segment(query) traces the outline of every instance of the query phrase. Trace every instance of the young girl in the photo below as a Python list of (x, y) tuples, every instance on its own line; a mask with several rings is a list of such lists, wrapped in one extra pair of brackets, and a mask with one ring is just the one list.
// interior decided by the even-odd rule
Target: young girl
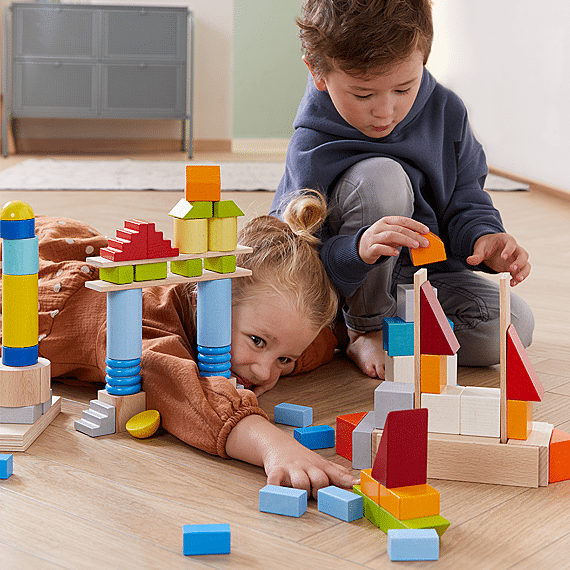
[[(323, 221), (326, 207), (318, 196), (306, 196), (291, 203), (283, 222), (270, 216), (259, 217), (247, 224), (239, 237), (240, 243), (254, 247), (254, 253), (239, 257), (239, 265), (252, 270), (253, 276), (232, 280), (232, 373), (246, 389), (236, 390), (227, 379), (220, 377), (200, 377), (196, 361), (196, 330), (193, 297), (195, 287), (186, 284), (145, 288), (143, 294), (142, 378), (148, 409), (157, 409), (161, 414), (163, 428), (188, 444), (212, 454), (239, 459), (265, 468), (269, 484), (286, 485), (315, 491), (330, 484), (349, 488), (355, 480), (348, 470), (324, 459), (269, 422), (256, 397), (275, 385), (282, 374), (309, 370), (331, 358), (335, 343), (329, 326), (337, 313), (337, 295), (320, 261), (312, 235)], [(53, 378), (77, 378), (82, 382), (104, 383), (106, 348), (106, 295), (85, 288), (85, 281), (98, 279), (98, 270), (84, 261), (107, 245), (107, 239), (88, 226), (72, 220), (40, 217), (36, 219), (40, 256), (39, 287), (39, 353), (51, 361)]]

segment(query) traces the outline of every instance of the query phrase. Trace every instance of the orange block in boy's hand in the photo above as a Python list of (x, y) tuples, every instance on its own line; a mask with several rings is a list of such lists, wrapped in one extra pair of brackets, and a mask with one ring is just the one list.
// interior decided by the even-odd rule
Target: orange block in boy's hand
[(431, 232), (423, 236), (431, 243), (428, 247), (421, 247), (414, 249), (410, 249), (410, 255), (413, 265), (416, 266), (429, 264), (446, 260), (446, 254), (444, 245), (440, 238)]
[(187, 202), (204, 201), (220, 201), (221, 197), (221, 181), (220, 166), (216, 165), (186, 165), (186, 175), (185, 198)]

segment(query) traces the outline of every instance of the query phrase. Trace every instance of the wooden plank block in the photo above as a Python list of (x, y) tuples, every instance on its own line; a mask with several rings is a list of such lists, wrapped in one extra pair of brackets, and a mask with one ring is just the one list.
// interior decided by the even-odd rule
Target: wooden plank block
[(539, 486), (548, 486), (549, 481), (550, 443), (554, 428), (553, 424), (542, 422), (531, 422), (532, 430), (526, 440), (521, 440), (509, 439), (507, 445), (518, 446), (534, 446), (538, 447), (539, 453)]
[(507, 443), (507, 333), (511, 320), (510, 297), (509, 286), (510, 274), (505, 272), (500, 275), (500, 281), (499, 285), (500, 293), (500, 443)]
[(424, 267), (414, 274), (414, 387), (414, 407), (419, 408), (421, 404), (421, 319), (421, 287), (427, 280), (427, 271)]

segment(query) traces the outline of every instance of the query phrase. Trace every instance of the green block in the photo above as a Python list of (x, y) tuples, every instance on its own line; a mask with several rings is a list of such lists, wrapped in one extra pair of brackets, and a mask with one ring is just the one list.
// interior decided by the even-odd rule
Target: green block
[(202, 275), (202, 259), (190, 259), (186, 260), (182, 260), (172, 261), (170, 264), (170, 269), (172, 273), (186, 277), (197, 277)]
[(125, 284), (132, 283), (134, 279), (134, 267), (130, 264), (125, 266), (120, 266), (109, 268), (105, 268), (103, 267), (99, 269), (99, 276), (101, 280), (117, 284)]
[(244, 214), (240, 208), (236, 205), (234, 201), (230, 200), (222, 200), (224, 201), (213, 202), (213, 217), (220, 218), (243, 216)]
[(363, 497), (364, 503), (364, 516), (376, 526), (386, 533), (390, 529), (427, 529), (431, 528), (435, 529), (439, 536), (441, 537), (450, 525), (450, 522), (440, 515), (410, 519), (403, 521), (399, 520), (372, 500), (361, 491), (360, 485), (353, 485), (353, 491)]
[(167, 262), (158, 262), (160, 263), (155, 263), (135, 265), (135, 281), (145, 281), (165, 279), (167, 276)]
[(204, 258), (204, 269), (205, 269), (219, 273), (232, 273), (236, 271), (236, 256), (229, 255), (231, 256), (224, 256), (212, 258)]
[(182, 198), (169, 213), (170, 216), (181, 219), (208, 219), (213, 217), (213, 202), (209, 201), (197, 201), (189, 202)]

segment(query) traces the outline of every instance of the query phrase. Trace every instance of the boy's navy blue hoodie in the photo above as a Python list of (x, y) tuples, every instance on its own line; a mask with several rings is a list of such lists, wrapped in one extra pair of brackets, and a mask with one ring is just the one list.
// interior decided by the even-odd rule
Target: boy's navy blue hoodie
[[(306, 91), (298, 110), (294, 123), (295, 130), (288, 147), (285, 173), (280, 183), (272, 205), (272, 213), (279, 216), (292, 194), (301, 189), (315, 189), (327, 196), (343, 173), (358, 161), (373, 157), (388, 157), (400, 163), (410, 179), (414, 193), (414, 218), (426, 225), (443, 240), (449, 259), (437, 268), (449, 271), (471, 268), (464, 260), (472, 254), (475, 241), (484, 234), (505, 232), (500, 216), (483, 186), (488, 171), (484, 151), (472, 133), (464, 104), (456, 94), (440, 85), (424, 67), (420, 89), (411, 110), (388, 136), (377, 139), (369, 138), (347, 123), (336, 110), (328, 93), (317, 90), (310, 75)], [(373, 265), (365, 264), (358, 255), (358, 240), (364, 228), (355, 236), (332, 236), (325, 225), (323, 230), (321, 256), (330, 277), (344, 295), (351, 295), (358, 288)], [(400, 255), (407, 255), (405, 248)]]

